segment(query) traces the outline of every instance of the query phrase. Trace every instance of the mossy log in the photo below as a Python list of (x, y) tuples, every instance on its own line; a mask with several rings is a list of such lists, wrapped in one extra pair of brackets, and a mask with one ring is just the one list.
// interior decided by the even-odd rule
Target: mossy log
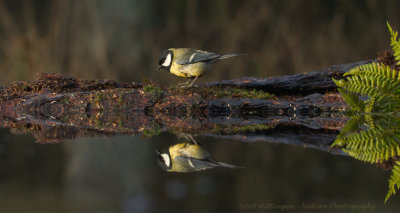
[(233, 137), (245, 141), (263, 141), (303, 145), (329, 150), (330, 145), (347, 119), (344, 115), (347, 106), (336, 90), (332, 77), (339, 78), (351, 68), (370, 62), (362, 61), (356, 63), (334, 66), (319, 71), (295, 75), (265, 78), (249, 78), (209, 83), (190, 88), (163, 88), (155, 84), (149, 83), (140, 84), (98, 80), (83, 80), (56, 74), (39, 73), (37, 80), (13, 83), (10, 87), (0, 87), (0, 126), (11, 128), (13, 132), (32, 133), (40, 143), (56, 142), (70, 138), (113, 135), (118, 134), (137, 134), (148, 136), (166, 132), (207, 135), (217, 137)]

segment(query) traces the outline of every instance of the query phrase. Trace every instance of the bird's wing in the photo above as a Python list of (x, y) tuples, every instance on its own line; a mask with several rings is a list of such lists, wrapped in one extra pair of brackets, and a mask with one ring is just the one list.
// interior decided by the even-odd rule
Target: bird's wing
[(197, 63), (198, 62), (208, 61), (217, 59), (222, 55), (218, 55), (218, 54), (205, 51), (190, 49), (186, 51), (183, 52), (181, 56), (177, 57), (175, 57), (175, 61), (176, 63), (181, 65)]
[(181, 161), (186, 161), (186, 162), (188, 165), (189, 166), (195, 170), (203, 170), (213, 168), (220, 165), (210, 161), (207, 159), (198, 159), (186, 157), (180, 157), (182, 156), (178, 157)]

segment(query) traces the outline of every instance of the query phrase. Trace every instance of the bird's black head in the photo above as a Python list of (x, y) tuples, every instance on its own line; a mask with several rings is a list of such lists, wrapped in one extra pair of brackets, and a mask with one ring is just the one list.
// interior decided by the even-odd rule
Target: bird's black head
[(159, 60), (157, 70), (162, 69), (160, 68), (165, 68), (167, 72), (168, 71), (169, 71), (171, 66), (174, 55), (172, 50), (166, 49), (167, 50), (163, 50), (159, 58)]
[(171, 157), (169, 153), (170, 152), (164, 153), (160, 153), (160, 151), (156, 149), (157, 157), (157, 162), (160, 167), (164, 170), (167, 171), (171, 169), (172, 167), (172, 162)]

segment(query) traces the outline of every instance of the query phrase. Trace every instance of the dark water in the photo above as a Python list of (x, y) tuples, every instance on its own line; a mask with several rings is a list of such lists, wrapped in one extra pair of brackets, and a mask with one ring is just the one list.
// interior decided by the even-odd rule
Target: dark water
[(263, 142), (248, 143), (231, 140), (221, 140), (204, 136), (194, 137), (219, 161), (247, 167), (243, 169), (218, 168), (192, 173), (166, 173), (157, 165), (155, 149), (162, 149), (181, 141), (174, 135), (165, 132), (152, 138), (143, 138), (136, 136), (118, 136), (107, 138), (89, 138), (64, 141), (56, 144), (37, 144), (30, 135), (13, 135), (3, 128), (0, 132), (0, 212), (59, 212), (63, 211), (76, 212), (142, 212), (165, 211), (254, 211), (309, 210), (354, 211), (358, 212), (366, 210), (379, 211), (386, 210), (393, 211), (400, 208), (400, 202), (397, 195), (391, 198), (387, 204), (383, 203), (387, 190), (387, 183), (390, 173), (375, 166), (361, 162), (350, 157), (335, 155), (313, 149), (296, 146)]

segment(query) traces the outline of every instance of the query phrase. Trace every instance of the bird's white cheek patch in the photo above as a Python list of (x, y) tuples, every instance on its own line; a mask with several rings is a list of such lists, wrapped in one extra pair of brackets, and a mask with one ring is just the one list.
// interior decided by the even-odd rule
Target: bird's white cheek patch
[(170, 66), (172, 57), (171, 58), (171, 54), (168, 54), (166, 57), (166, 58), (163, 64), (161, 65), (166, 67)]
[(168, 168), (170, 165), (170, 158), (168, 154), (161, 154), (162, 158), (163, 158), (166, 165)]

